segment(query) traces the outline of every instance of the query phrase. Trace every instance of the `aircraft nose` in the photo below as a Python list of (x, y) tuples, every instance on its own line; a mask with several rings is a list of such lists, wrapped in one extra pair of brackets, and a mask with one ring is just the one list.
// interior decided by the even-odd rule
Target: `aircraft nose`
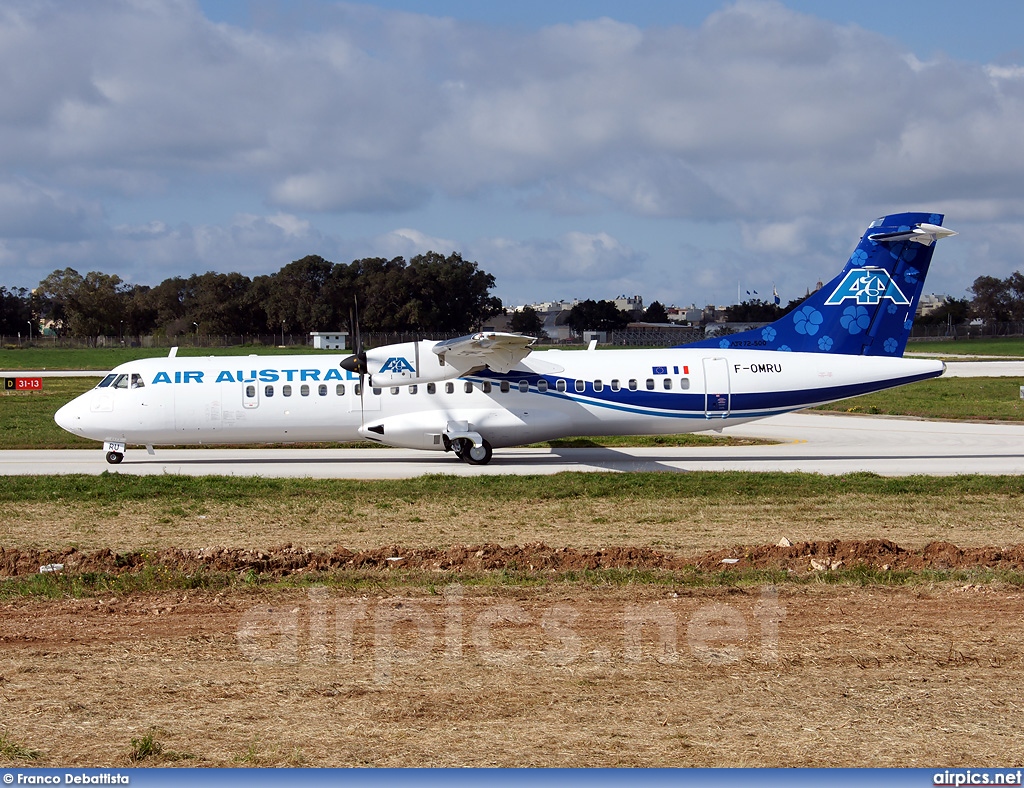
[(80, 434), (82, 428), (81, 413), (81, 408), (76, 399), (58, 409), (54, 416), (54, 420), (62, 429), (75, 434)]

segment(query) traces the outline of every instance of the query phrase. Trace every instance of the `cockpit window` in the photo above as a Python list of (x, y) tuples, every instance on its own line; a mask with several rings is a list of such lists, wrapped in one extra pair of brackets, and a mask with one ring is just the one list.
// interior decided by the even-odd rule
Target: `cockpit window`
[(111, 385), (111, 384), (118, 375), (112, 373), (107, 375), (101, 380), (97, 386), (99, 388), (105, 388)]
[(141, 374), (135, 373), (131, 373), (131, 388), (141, 388), (145, 386), (143, 379)]
[(119, 389), (127, 389), (129, 376), (126, 374), (122, 374), (117, 376), (113, 383), (113, 387)]

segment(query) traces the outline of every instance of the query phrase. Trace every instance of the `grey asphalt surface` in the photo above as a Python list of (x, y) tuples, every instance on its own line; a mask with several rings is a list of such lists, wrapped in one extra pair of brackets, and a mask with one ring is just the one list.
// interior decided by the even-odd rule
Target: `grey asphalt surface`
[(93, 450), (0, 451), (0, 475), (99, 473), (213, 475), (371, 479), (382, 478), (410, 478), (426, 474), (446, 474), (462, 476), (552, 474), (564, 471), (799, 471), (834, 474), (864, 471), (884, 475), (1024, 474), (1024, 425), (925, 421), (896, 418), (795, 413), (727, 429), (724, 433), (783, 441), (775, 445), (697, 448), (654, 448), (498, 449), (488, 466), (470, 466), (448, 454), (396, 449), (158, 449), (153, 457), (143, 449), (129, 448), (121, 465), (108, 465), (99, 447)]

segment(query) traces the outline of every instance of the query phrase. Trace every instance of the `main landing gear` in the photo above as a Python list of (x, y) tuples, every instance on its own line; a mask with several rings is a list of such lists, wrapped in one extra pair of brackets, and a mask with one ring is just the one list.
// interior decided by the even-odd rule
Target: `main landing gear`
[(456, 456), (460, 459), (474, 465), (485, 465), (491, 460), (493, 453), (492, 448), (488, 441), (482, 438), (480, 446), (476, 446), (470, 438), (457, 438), (451, 441), (451, 447)]
[(122, 452), (112, 451), (108, 451), (106, 454), (106, 461), (110, 464), (117, 464), (121, 463), (124, 458), (124, 454)]

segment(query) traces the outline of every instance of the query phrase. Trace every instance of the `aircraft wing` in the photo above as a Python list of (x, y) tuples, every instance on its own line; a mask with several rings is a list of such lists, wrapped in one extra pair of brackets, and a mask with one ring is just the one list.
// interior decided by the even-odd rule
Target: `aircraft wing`
[(497, 332), (481, 332), (475, 334), (440, 342), (434, 345), (432, 349), (442, 363), (465, 369), (486, 366), (497, 373), (506, 373), (532, 351), (536, 338), (517, 334)]

